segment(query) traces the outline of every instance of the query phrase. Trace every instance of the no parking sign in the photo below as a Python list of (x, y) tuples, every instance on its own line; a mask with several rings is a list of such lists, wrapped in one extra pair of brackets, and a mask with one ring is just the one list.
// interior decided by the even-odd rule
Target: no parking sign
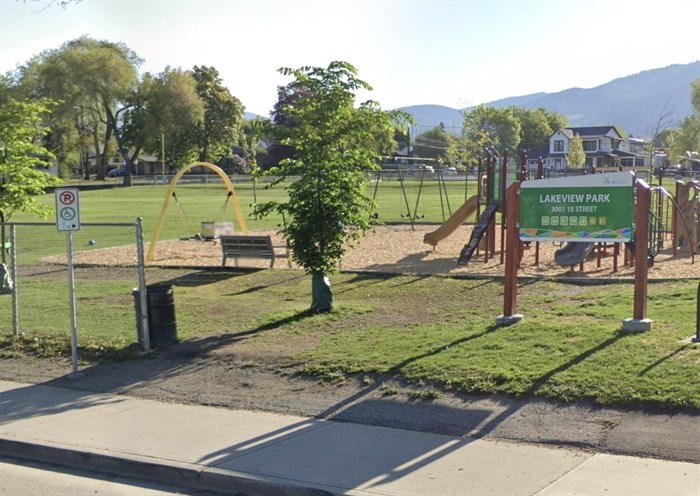
[(56, 213), (57, 231), (76, 231), (80, 230), (79, 190), (76, 188), (60, 188), (55, 190)]

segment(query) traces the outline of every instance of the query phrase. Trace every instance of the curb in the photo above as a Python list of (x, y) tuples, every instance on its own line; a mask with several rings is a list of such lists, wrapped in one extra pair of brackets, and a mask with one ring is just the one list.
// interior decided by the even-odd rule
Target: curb
[(328, 490), (314, 486), (240, 472), (201, 465), (169, 460), (158, 461), (153, 458), (130, 454), (110, 452), (108, 450), (82, 449), (71, 448), (47, 442), (31, 442), (13, 439), (0, 438), (0, 457), (10, 457), (107, 474), (127, 477), (172, 485), (196, 490), (211, 491), (242, 496), (341, 496), (344, 492)]

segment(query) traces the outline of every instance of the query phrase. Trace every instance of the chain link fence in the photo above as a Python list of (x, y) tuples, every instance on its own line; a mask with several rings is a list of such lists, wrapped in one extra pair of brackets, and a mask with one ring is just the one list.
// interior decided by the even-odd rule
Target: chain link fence
[[(100, 348), (122, 349), (137, 341), (145, 349), (149, 348), (148, 337), (144, 343), (137, 330), (148, 336), (148, 315), (145, 296), (145, 274), (143, 260), (143, 244), (140, 220), (133, 223), (82, 223), (79, 231), (69, 232), (58, 231), (55, 223), (0, 223), (0, 238), (3, 244), (0, 289), (0, 334), (34, 341), (35, 348), (71, 339), (72, 329), (76, 329), (78, 347), (99, 355)], [(116, 250), (122, 255), (116, 259), (111, 254)]]

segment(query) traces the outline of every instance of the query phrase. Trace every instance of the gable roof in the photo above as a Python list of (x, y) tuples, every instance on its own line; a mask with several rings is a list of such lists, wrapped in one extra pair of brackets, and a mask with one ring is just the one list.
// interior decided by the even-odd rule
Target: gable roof
[(589, 127), (570, 127), (557, 129), (550, 137), (550, 140), (556, 133), (560, 132), (568, 138), (573, 139), (575, 135), (579, 135), (581, 138), (599, 136), (606, 136), (612, 131), (621, 139), (623, 139), (622, 135), (615, 126), (591, 126)]
[(621, 138), (622, 136), (615, 126), (593, 126), (589, 127), (571, 127), (566, 129), (570, 131), (574, 134), (577, 134), (582, 137), (587, 136), (604, 136), (608, 134), (611, 130)]

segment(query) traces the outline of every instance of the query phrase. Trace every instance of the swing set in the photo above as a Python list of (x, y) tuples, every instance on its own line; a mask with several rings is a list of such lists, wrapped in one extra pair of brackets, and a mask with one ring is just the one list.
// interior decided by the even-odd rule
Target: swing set
[(175, 193), (175, 188), (180, 178), (187, 172), (195, 167), (204, 167), (209, 169), (218, 174), (226, 186), (228, 192), (227, 197), (219, 213), (220, 218), (229, 202), (232, 206), (241, 231), (244, 235), (248, 234), (247, 226), (243, 216), (232, 184), (229, 178), (223, 170), (217, 166), (206, 162), (196, 162), (186, 166), (177, 173), (174, 177), (167, 192), (149, 247), (146, 258), (146, 263), (151, 262), (155, 255), (156, 247), (167, 212), (172, 198), (176, 205), (181, 222), (185, 225), (189, 224), (190, 232), (197, 232), (197, 236), (202, 239), (201, 233), (193, 229)]
[[(382, 157), (382, 169), (371, 172), (374, 185), (372, 199), (376, 202), (380, 183), (385, 178), (390, 178), (395, 175), (400, 183), (402, 197), (405, 211), (400, 217), (408, 219), (414, 231), (417, 219), (424, 219), (425, 214), (419, 214), (419, 208), (424, 188), (434, 174), (437, 180), (442, 218), (443, 222), (453, 214), (448, 193), (446, 176), (447, 170), (439, 159), (412, 157)], [(418, 186), (413, 209), (410, 202), (407, 186), (410, 176), (414, 175), (419, 173)], [(464, 196), (466, 201), (468, 197), (468, 174), (464, 175)]]

